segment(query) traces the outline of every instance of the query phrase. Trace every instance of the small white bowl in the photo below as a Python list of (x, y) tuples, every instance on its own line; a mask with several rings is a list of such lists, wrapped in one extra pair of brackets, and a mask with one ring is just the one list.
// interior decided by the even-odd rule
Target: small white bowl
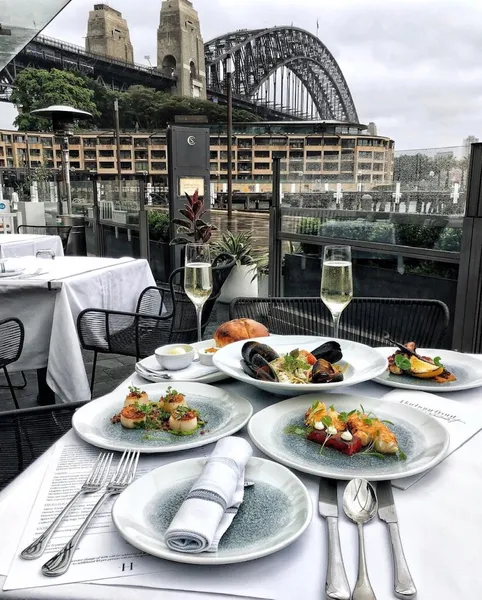
[[(179, 370), (187, 368), (192, 362), (194, 358), (194, 349), (192, 346), (184, 344), (169, 344), (161, 347), (155, 350), (155, 355), (158, 362), (165, 370)], [(169, 352), (175, 348), (181, 348), (186, 351), (182, 354), (170, 354)]]
[(210, 345), (212, 346), (207, 346), (202, 348), (198, 348), (197, 350), (199, 358), (200, 363), (205, 366), (214, 366), (213, 359), (215, 352), (207, 352), (206, 349), (214, 347), (214, 345)]

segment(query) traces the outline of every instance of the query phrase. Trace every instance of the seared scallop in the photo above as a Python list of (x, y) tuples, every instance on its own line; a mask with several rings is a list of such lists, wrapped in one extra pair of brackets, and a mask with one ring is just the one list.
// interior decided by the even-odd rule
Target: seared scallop
[(146, 414), (138, 409), (133, 405), (129, 405), (124, 407), (120, 414), (120, 420), (121, 424), (124, 428), (131, 429), (138, 427), (146, 422)]
[(178, 432), (187, 432), (194, 431), (198, 425), (197, 412), (193, 410), (187, 409), (187, 407), (182, 407), (188, 410), (178, 409), (172, 413), (169, 419), (169, 426), (171, 430)]

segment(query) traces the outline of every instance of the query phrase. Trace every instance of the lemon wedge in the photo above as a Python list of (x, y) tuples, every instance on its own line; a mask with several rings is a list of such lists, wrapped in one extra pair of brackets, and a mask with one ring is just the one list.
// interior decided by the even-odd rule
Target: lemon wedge
[(410, 358), (411, 369), (410, 367), (410, 374), (415, 377), (420, 378), (433, 378), (438, 376), (443, 372), (444, 368), (422, 360), (412, 355)]

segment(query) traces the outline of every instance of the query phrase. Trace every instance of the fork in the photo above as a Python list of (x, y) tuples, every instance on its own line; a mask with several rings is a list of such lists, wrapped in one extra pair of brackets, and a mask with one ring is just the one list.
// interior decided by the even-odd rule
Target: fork
[(67, 544), (53, 557), (42, 566), (42, 572), (45, 576), (54, 577), (64, 574), (68, 569), (70, 565), (77, 546), (85, 530), (94, 516), (102, 505), (109, 497), (119, 494), (126, 489), (129, 484), (133, 481), (136, 473), (140, 453), (135, 451), (125, 451), (120, 460), (116, 471), (110, 483), (108, 484), (104, 493), (86, 518), (78, 530)]
[(65, 516), (81, 496), (99, 491), (104, 485), (110, 470), (113, 453), (101, 453), (98, 458), (91, 471), (81, 488), (68, 504), (64, 508), (48, 528), (31, 544), (22, 551), (20, 555), (23, 559), (30, 560), (36, 559), (42, 555), (51, 537)]

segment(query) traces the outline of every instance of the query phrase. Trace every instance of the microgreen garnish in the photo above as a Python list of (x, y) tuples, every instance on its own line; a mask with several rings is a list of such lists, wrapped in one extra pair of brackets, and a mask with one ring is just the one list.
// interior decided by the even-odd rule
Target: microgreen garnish
[(399, 460), (405, 461), (407, 458), (406, 454), (400, 449), (398, 451), (398, 456)]
[(290, 425), (285, 428), (284, 431), (285, 434), (292, 434), (297, 435), (302, 437), (306, 437), (308, 433), (308, 429), (306, 429), (300, 426), (296, 425)]
[(143, 392), (141, 392), (140, 388), (133, 386), (129, 386), (128, 390), (129, 388), (130, 395), (133, 395), (139, 397), (141, 396)]
[(306, 370), (311, 367), (305, 359), (299, 357), (299, 350), (295, 349), (288, 354), (284, 358), (284, 368), (288, 371), (292, 373), (299, 369)]
[(402, 370), (407, 371), (411, 370), (411, 365), (410, 361), (405, 355), (401, 354), (396, 354), (395, 357), (395, 362), (396, 366)]
[(444, 367), (444, 366), (441, 362), (441, 357), (435, 357), (433, 360), (434, 364), (439, 367)]

